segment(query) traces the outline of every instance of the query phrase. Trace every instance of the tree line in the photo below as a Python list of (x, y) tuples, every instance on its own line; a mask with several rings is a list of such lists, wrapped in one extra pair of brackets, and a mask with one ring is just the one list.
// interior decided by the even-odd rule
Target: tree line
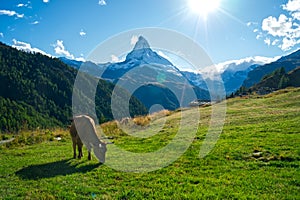
[[(18, 50), (2, 43), (0, 43), (0, 109), (0, 131), (12, 132), (16, 132), (22, 129), (33, 129), (39, 127), (48, 128), (58, 126), (64, 126), (70, 123), (70, 119), (72, 115), (72, 95), (74, 82), (78, 71), (75, 69), (63, 63), (59, 59), (48, 57), (39, 53), (30, 53)], [(97, 87), (96, 96), (95, 100), (96, 104), (95, 111), (100, 122), (104, 122), (113, 118), (110, 108), (111, 95), (114, 85), (103, 80), (99, 80)], [(131, 111), (130, 115), (138, 115), (146, 113), (145, 107), (135, 98), (131, 98), (130, 104)], [(87, 79), (91, 78), (86, 75)]]

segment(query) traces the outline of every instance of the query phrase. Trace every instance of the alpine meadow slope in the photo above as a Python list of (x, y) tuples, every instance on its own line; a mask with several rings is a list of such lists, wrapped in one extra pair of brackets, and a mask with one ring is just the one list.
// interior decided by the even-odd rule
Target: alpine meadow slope
[[(227, 100), (227, 116), (223, 131), (215, 147), (206, 157), (199, 159), (199, 150), (204, 140), (209, 124), (209, 117), (211, 113), (211, 107), (200, 107), (201, 117), (198, 132), (190, 148), (176, 161), (167, 167), (148, 173), (129, 173), (114, 170), (105, 165), (100, 165), (94, 156), (92, 161), (72, 159), (71, 140), (67, 131), (54, 130), (53, 134), (61, 133), (62, 141), (49, 140), (39, 144), (25, 145), (16, 143), (12, 146), (5, 144), (0, 146), (1, 153), (0, 160), (0, 198), (5, 199), (298, 199), (300, 183), (300, 153), (299, 149), (300, 137), (299, 133), (300, 107), (299, 101), (300, 93), (300, 88), (289, 88), (291, 89), (280, 90), (266, 96), (260, 96), (238, 97)], [(112, 138), (113, 142), (120, 147), (132, 152), (150, 152), (161, 148), (173, 138), (177, 131), (180, 118), (180, 112), (174, 112), (156, 120), (162, 120), (166, 122), (164, 128), (157, 134), (149, 138), (136, 138), (123, 133), (112, 121), (101, 125), (103, 132)], [(181, 111), (190, 113), (199, 107)], [(110, 151), (108, 146), (107, 156), (110, 157)], [(85, 148), (83, 154), (87, 153)]]

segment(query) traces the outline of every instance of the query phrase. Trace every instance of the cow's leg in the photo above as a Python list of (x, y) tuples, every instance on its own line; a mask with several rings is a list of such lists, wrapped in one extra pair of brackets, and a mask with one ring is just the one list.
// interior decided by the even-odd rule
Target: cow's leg
[(73, 158), (76, 158), (76, 142), (72, 141), (73, 145)]
[(78, 144), (78, 156), (79, 160), (83, 155), (82, 150), (82, 144)]
[(91, 155), (92, 145), (89, 143), (86, 144), (86, 145), (88, 152), (88, 160), (91, 160)]

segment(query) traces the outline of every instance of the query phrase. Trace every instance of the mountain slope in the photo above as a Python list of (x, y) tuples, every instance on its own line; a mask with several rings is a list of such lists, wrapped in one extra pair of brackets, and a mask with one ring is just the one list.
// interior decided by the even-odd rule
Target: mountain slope
[[(257, 56), (253, 57), (250, 57), (238, 60), (232, 60), (221, 63), (215, 65), (216, 69), (216, 73), (223, 79), (219, 84), (224, 84), (224, 88), (227, 95), (232, 93), (239, 89), (242, 84), (247, 77), (248, 73), (259, 66), (268, 63), (272, 61), (277, 58), (270, 58), (264, 57)], [(204, 79), (203, 78), (203, 74), (210, 73), (211, 69), (209, 69), (204, 71), (200, 74), (191, 72), (182, 72), (188, 79), (192, 84), (201, 88), (208, 90)], [(210, 79), (219, 82), (215, 77), (210, 77)]]
[[(96, 64), (89, 62), (80, 63), (78, 62), (62, 58), (61, 60), (75, 68), (82, 66), (81, 69), (93, 76), (98, 77), (101, 75), (101, 78), (117, 84), (127, 90), (141, 101), (146, 106), (148, 110), (154, 105), (159, 103), (163, 108), (172, 110), (189, 105), (189, 103), (195, 99), (210, 99), (210, 96), (207, 90), (199, 88), (189, 81), (185, 74), (183, 73), (169, 61), (151, 49), (149, 44), (144, 37), (140, 36), (132, 51), (127, 54), (125, 61), (116, 63), (112, 63)], [(185, 99), (179, 101), (178, 99)]]
[[(1, 108), (0, 130), (9, 131), (16, 131), (22, 128), (49, 127), (56, 126), (62, 126), (68, 124), (72, 114), (72, 95), (74, 82), (77, 74), (77, 70), (68, 66), (57, 59), (48, 57), (38, 53), (27, 53), (8, 46), (4, 44), (0, 43), (0, 98)], [(112, 116), (110, 108), (110, 98), (114, 85), (103, 80), (99, 80), (95, 98), (97, 115), (100, 121), (111, 120)], [(133, 115), (145, 113), (145, 109), (136, 99), (132, 98), (131, 102), (136, 111)], [(85, 75), (87, 85), (90, 81), (92, 77)]]
[(247, 77), (248, 73), (259, 66), (258, 64), (255, 64), (248, 66), (246, 69), (238, 71), (234, 71), (229, 69), (225, 70), (221, 75), (222, 79), (224, 83), (225, 91), (226, 89), (226, 94), (230, 94), (234, 92), (242, 85), (244, 81)]
[(247, 87), (248, 88), (261, 81), (262, 78), (266, 75), (271, 73), (277, 69), (281, 67), (284, 67), (285, 71), (288, 72), (300, 66), (300, 50), (297, 51), (289, 55), (285, 56), (274, 62), (260, 66), (249, 72), (248, 76), (245, 80), (243, 84), (243, 86)]
[(132, 69), (138, 67), (142, 65), (146, 65), (153, 64), (163, 66), (171, 66), (168, 68), (174, 68), (174, 67), (171, 62), (170, 62), (166, 59), (160, 56), (150, 48), (150, 46), (146, 39), (144, 37), (140, 36), (132, 51), (127, 54), (125, 61), (122, 62), (109, 64), (105, 69), (104, 73), (102, 74), (102, 78), (106, 79), (110, 79), (114, 81), (118, 79), (124, 75), (126, 73)]
[(261, 81), (250, 88), (251, 91), (255, 91), (263, 94), (271, 92), (276, 90), (281, 89), (288, 87), (299, 87), (300, 85), (300, 78), (299, 80), (300, 74), (300, 67), (297, 68), (287, 73), (286, 73), (284, 68), (282, 67), (275, 70), (275, 71), (270, 74), (265, 76)]
[(289, 81), (288, 84), (289, 86), (300, 87), (300, 67), (297, 68), (288, 73), (288, 77)]
[[(197, 133), (191, 145), (179, 159), (160, 169), (149, 173), (135, 173), (113, 169), (106, 165), (100, 165), (97, 159), (93, 157), (92, 161), (72, 159), (71, 140), (67, 132), (63, 133), (64, 140), (48, 142), (20, 147), (11, 143), (0, 146), (1, 151), (0, 162), (0, 199), (91, 199), (95, 197), (101, 199), (228, 199), (299, 199), (300, 156), (299, 151), (300, 109), (300, 89), (286, 89), (261, 98), (236, 98), (227, 100), (227, 113), (222, 133), (211, 152), (205, 158), (199, 159), (199, 151), (207, 137), (212, 112), (210, 107), (200, 108), (201, 120)], [(156, 134), (146, 138), (135, 137), (120, 130), (114, 121), (101, 125), (106, 135), (113, 137), (112, 141), (122, 150), (139, 154), (159, 151), (175, 140), (182, 125), (182, 116), (194, 116), (196, 108), (168, 114), (157, 120), (151, 122), (150, 126), (158, 127)], [(146, 167), (157, 164), (155, 160), (159, 161), (161, 157), (156, 157), (154, 161), (150, 162), (142, 158), (135, 161), (137, 165), (142, 164)], [(108, 145), (107, 160), (115, 155), (112, 145)], [(127, 166), (133, 164), (121, 156), (120, 166)], [(144, 127), (137, 134), (145, 134)], [(139, 170), (138, 166), (130, 170)], [(83, 154), (88, 153), (84, 147)], [(184, 133), (189, 134), (189, 128)], [(180, 139), (185, 140), (184, 134)]]

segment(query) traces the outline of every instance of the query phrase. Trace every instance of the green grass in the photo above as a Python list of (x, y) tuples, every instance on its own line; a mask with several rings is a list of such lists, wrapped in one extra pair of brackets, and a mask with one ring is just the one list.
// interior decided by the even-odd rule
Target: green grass
[[(132, 173), (120, 172), (98, 163), (94, 156), (91, 162), (87, 160), (87, 152), (84, 150), (84, 156), (81, 160), (71, 159), (72, 155), (71, 142), (66, 131), (52, 131), (51, 136), (60, 135), (64, 140), (58, 141), (49, 138), (49, 132), (42, 142), (38, 140), (34, 143), (20, 145), (0, 146), (0, 199), (300, 199), (300, 89), (289, 89), (276, 92), (264, 97), (252, 96), (248, 98), (236, 98), (227, 100), (227, 113), (225, 125), (222, 133), (213, 150), (203, 160), (197, 157), (208, 127), (209, 115), (211, 111), (210, 107), (200, 109), (201, 119), (197, 135), (189, 149), (176, 161), (170, 165), (159, 170), (147, 173)], [(179, 112), (174, 112), (169, 116), (164, 126), (158, 134), (148, 138), (136, 138), (125, 134), (110, 123), (103, 125), (104, 132), (111, 136), (115, 144), (127, 150), (135, 152), (149, 152), (157, 150), (171, 141), (178, 128)], [(182, 112), (193, 112), (193, 110), (186, 110)]]

